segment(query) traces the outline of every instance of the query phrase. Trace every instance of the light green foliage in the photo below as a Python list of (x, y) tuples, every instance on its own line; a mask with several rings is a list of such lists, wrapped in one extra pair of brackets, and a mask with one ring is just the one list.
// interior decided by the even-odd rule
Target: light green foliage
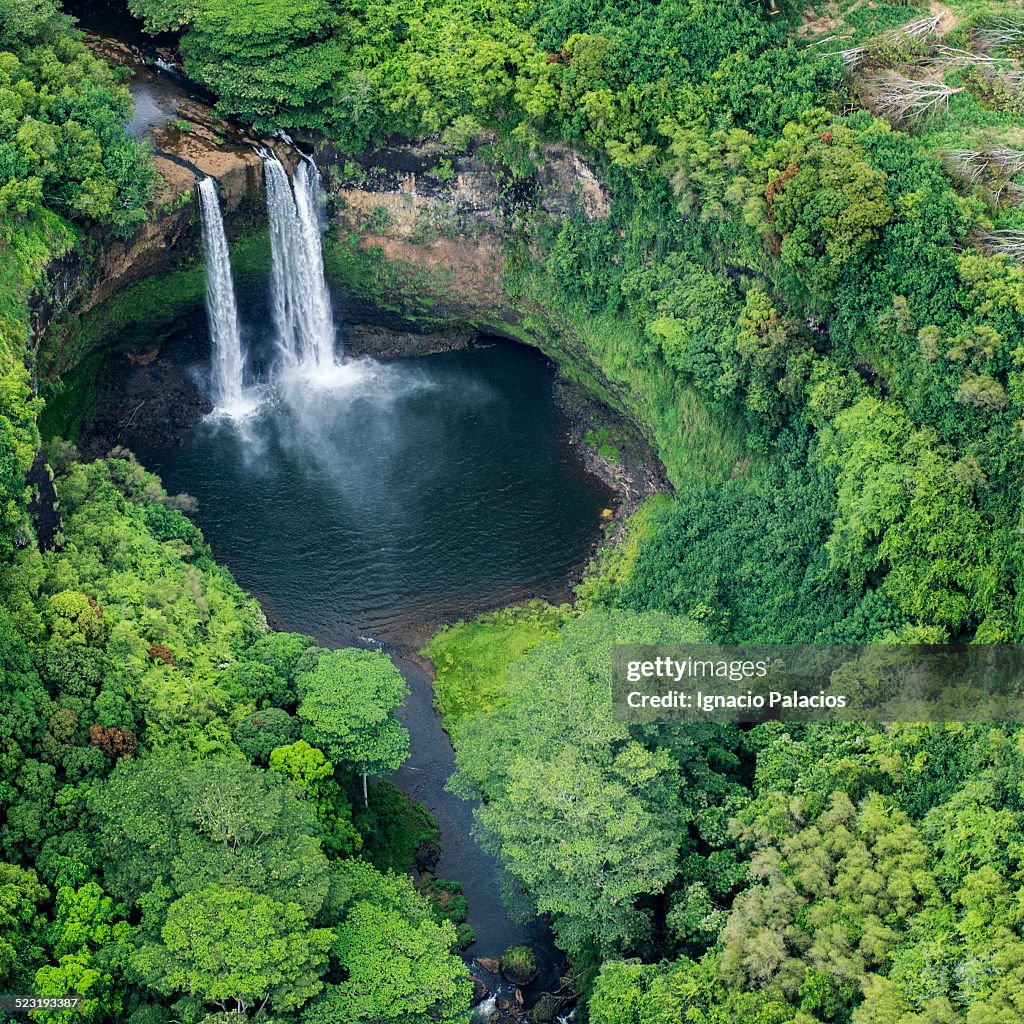
[(782, 132), (782, 138), (765, 152), (755, 164), (768, 181), (761, 200), (753, 195), (744, 206), (744, 217), (763, 234), (778, 241), (781, 263), (809, 288), (820, 292), (836, 284), (844, 267), (863, 258), (893, 214), (886, 196), (886, 176), (870, 164), (865, 151), (857, 145), (855, 134), (842, 124), (834, 124), (825, 117), (811, 115), (800, 122), (791, 122)]
[[(1019, 880), (1010, 879), (1022, 823), (1019, 799), (997, 810), (994, 789), (1020, 769), (1019, 734), (953, 725), (896, 726), (865, 735), (863, 728), (813, 727), (792, 729), (769, 723), (751, 733), (758, 760), (753, 802), (737, 816), (736, 835), (750, 850), (751, 887), (736, 899), (717, 948), (696, 964), (687, 958), (650, 967), (634, 962), (605, 964), (588, 1003), (593, 1021), (666, 1022), (684, 1018), (704, 1023), (749, 1020), (772, 1022), (850, 1020), (855, 1024), (954, 1024), (1012, 1020), (1019, 1011), (1020, 916), (1016, 910)], [(914, 810), (934, 808), (915, 820)]]
[[(212, 563), (199, 531), (176, 509), (158, 482), (129, 457), (87, 466), (73, 463), (57, 483), (67, 545), (41, 559), (43, 593), (49, 594), (53, 633), (46, 646), (52, 654), (44, 674), (62, 688), (84, 673), (83, 658), (95, 666), (87, 674), (94, 688), (130, 698), (151, 732), (151, 742), (191, 743), (198, 749), (224, 749), (229, 743), (232, 693), (218, 685), (223, 666), (236, 660), (244, 649), (266, 630), (261, 613), (224, 571)], [(131, 717), (118, 725), (136, 726)]]
[(422, 652), (434, 662), (437, 670), (434, 687), (436, 705), (447, 723), (452, 724), (461, 716), (490, 710), (502, 696), (509, 664), (541, 641), (554, 635), (566, 618), (565, 612), (542, 602), (534, 602), (526, 605), (513, 607), (446, 627), (434, 635)]
[(306, 794), (315, 808), (317, 817), (323, 827), (323, 841), (325, 849), (331, 854), (352, 854), (361, 847), (361, 838), (352, 823), (352, 809), (334, 778), (334, 767), (321, 751), (302, 740), (293, 744), (279, 747), (272, 751), (269, 758), (270, 769), (294, 780)]
[[(527, 891), (539, 910), (550, 915), (560, 942), (580, 959), (639, 947), (649, 936), (650, 921), (637, 904), (645, 895), (664, 892), (677, 876), (683, 826), (691, 811), (679, 800), (680, 762), (687, 744), (675, 749), (671, 741), (646, 747), (633, 737), (628, 727), (610, 718), (611, 642), (693, 642), (705, 635), (699, 626), (657, 615), (589, 613), (511, 664), (496, 711), (458, 720), (453, 731), (460, 766), (454, 782), (460, 792), (484, 800), (477, 813), (482, 839), (498, 851), (507, 870)], [(692, 740), (698, 748), (706, 736)]]
[(71, 1024), (76, 1020), (99, 1021), (117, 1015), (123, 1007), (125, 985), (120, 979), (127, 962), (130, 930), (122, 908), (93, 881), (76, 890), (69, 887), (61, 888), (57, 894), (55, 917), (48, 934), (48, 945), (54, 962), (39, 969), (35, 974), (33, 990), (41, 995), (59, 996), (77, 992), (83, 1001), (74, 1010), (34, 1014), (34, 1019), (56, 1018), (62, 1024)]
[(199, 9), (199, 4), (190, 0), (130, 0), (128, 6), (131, 13), (145, 22), (147, 28), (154, 33), (172, 31), (182, 28), (191, 21)]
[(346, 974), (346, 980), (326, 987), (325, 993), (308, 1007), (302, 1016), (306, 1024), (420, 1024), (437, 1021), (441, 1024), (458, 1024), (466, 1018), (470, 984), (463, 962), (452, 953), (456, 939), (455, 927), (448, 921), (438, 923), (429, 902), (417, 893), (407, 876), (381, 874), (361, 861), (348, 861), (335, 867), (332, 903), (341, 916), (331, 957)]
[(40, 911), (40, 905), (49, 896), (45, 886), (41, 885), (35, 872), (10, 864), (0, 864), (0, 981), (9, 988), (25, 984), (42, 952), (40, 941), (44, 919)]
[(506, 950), (502, 957), (502, 969), (512, 971), (520, 975), (532, 975), (537, 971), (538, 965), (536, 955), (530, 946), (514, 946)]
[(815, 1018), (795, 1010), (776, 996), (767, 993), (741, 991), (726, 985), (719, 976), (717, 958), (708, 954), (699, 963), (683, 958), (661, 969), (636, 962), (612, 961), (604, 965), (595, 985), (588, 1007), (592, 1024), (674, 1024), (681, 1019), (700, 1024), (735, 1024), (738, 1020), (748, 1024), (813, 1024)]
[(986, 545), (986, 534), (970, 488), (955, 478), (931, 431), (917, 431), (895, 403), (865, 399), (836, 417), (834, 431), (825, 438), (825, 460), (837, 468), (837, 518), (827, 546), (832, 566), (861, 581), (884, 565), (888, 570), (884, 586), (909, 619), (942, 626), (954, 637), (989, 614), (1008, 623), (1010, 611), (999, 607), (999, 569)]
[(596, 559), (591, 563), (588, 573), (576, 589), (577, 606), (585, 608), (592, 603), (616, 606), (621, 591), (633, 578), (641, 545), (657, 532), (660, 515), (669, 503), (669, 499), (663, 495), (654, 495), (644, 501), (626, 520), (624, 531), (613, 546), (599, 549)]
[(310, 807), (301, 798), (297, 788), (274, 773), (254, 768), (239, 758), (224, 755), (192, 760), (177, 751), (166, 751), (135, 761), (123, 761), (104, 786), (95, 791), (90, 802), (104, 845), (106, 860), (104, 875), (109, 891), (134, 906), (146, 902), (149, 893), (151, 910), (158, 910), (170, 895), (181, 895), (211, 886), (243, 886), (283, 903), (298, 902), (310, 919), (319, 911), (326, 894), (326, 861), (320, 848), (319, 830)]
[(0, 146), (0, 215), (11, 213), (14, 227), (20, 218), (37, 216), (43, 204), (63, 216), (109, 225), (126, 236), (145, 219), (143, 207), (150, 194), (153, 176), (139, 143), (125, 134), (121, 126), (130, 108), (127, 91), (116, 83), (111, 71), (67, 31), (67, 25), (52, 3), (6, 0), (0, 11)]
[(294, 902), (283, 903), (248, 889), (211, 886), (191, 892), (169, 905), (159, 944), (144, 945), (135, 957), (136, 967), (156, 989), (168, 993), (182, 992), (240, 1013), (268, 1007), (285, 1011), (301, 1007), (323, 987), (318, 977), (327, 965), (327, 952), (334, 937), (330, 929), (310, 928), (302, 908)]
[(303, 722), (303, 738), (319, 747), (336, 763), (352, 764), (362, 775), (390, 773), (399, 767), (408, 755), (408, 733), (394, 715), (394, 709), (402, 703), (407, 691), (404, 680), (389, 658), (382, 653), (350, 649), (323, 654), (312, 671), (299, 676), (297, 683), (301, 701), (297, 710)]
[[(926, 902), (937, 896), (937, 886), (928, 872), (928, 850), (904, 814), (890, 808), (878, 797), (867, 800), (858, 812), (845, 793), (838, 792), (814, 824), (787, 837), (776, 849), (757, 858), (755, 873), (764, 882), (739, 896), (723, 936), (722, 970), (726, 978), (753, 988), (773, 988), (791, 996), (799, 993), (809, 970), (827, 974), (838, 988), (857, 984), (866, 974), (884, 964), (908, 919)], [(815, 909), (811, 915), (806, 909), (813, 900)]]

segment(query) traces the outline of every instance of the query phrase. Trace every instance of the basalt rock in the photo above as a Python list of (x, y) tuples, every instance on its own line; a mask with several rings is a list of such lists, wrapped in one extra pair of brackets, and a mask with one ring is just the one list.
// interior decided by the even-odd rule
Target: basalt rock
[(484, 323), (499, 333), (502, 319), (514, 326), (519, 318), (503, 286), (510, 240), (520, 230), (523, 217), (538, 209), (559, 218), (578, 208), (587, 219), (605, 219), (610, 213), (610, 196), (582, 156), (564, 147), (546, 147), (542, 166), (531, 175), (511, 180), (501, 167), (486, 158), (483, 146), (491, 140), (482, 137), (467, 153), (454, 154), (436, 141), (383, 148), (352, 159), (328, 145), (318, 145), (314, 156), (325, 171), (333, 223), (341, 240), (356, 240), (359, 247), (379, 254), (394, 272), (409, 271), (419, 289), (429, 288), (429, 316), (453, 322)]
[(513, 999), (506, 996), (500, 996), (496, 1001), (495, 1010), (488, 1019), (487, 1024), (521, 1024), (525, 1019), (525, 1013), (519, 1004)]
[(473, 987), (471, 998), (471, 1006), (475, 1006), (487, 999), (490, 994), (490, 990), (483, 980), (471, 975)]
[(558, 1015), (564, 1013), (572, 1005), (571, 1001), (550, 993), (542, 993), (532, 1008), (531, 1013), (531, 1019), (537, 1024), (553, 1024), (557, 1019)]

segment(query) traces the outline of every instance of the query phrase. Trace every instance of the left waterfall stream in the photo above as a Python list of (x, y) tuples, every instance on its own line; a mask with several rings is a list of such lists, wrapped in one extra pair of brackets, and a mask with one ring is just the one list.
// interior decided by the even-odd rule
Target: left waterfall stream
[(245, 352), (243, 347), (231, 269), (229, 248), (227, 243), (216, 180), (206, 176), (198, 182), (198, 193), (201, 213), (203, 246), (206, 269), (206, 306), (211, 342), (211, 388), (215, 414), (236, 418), (251, 410), (252, 402), (244, 397)]

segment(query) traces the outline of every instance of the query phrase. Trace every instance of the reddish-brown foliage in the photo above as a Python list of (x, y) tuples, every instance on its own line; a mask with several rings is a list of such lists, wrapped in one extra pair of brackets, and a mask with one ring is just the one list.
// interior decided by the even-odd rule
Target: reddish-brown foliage
[(149, 657), (154, 661), (160, 661), (171, 666), (176, 666), (177, 662), (174, 660), (172, 651), (167, 646), (155, 643), (149, 643)]
[(138, 744), (136, 735), (131, 729), (114, 727), (103, 727), (98, 724), (92, 724), (89, 730), (90, 742), (95, 745), (108, 757), (115, 760), (123, 756), (134, 756), (137, 750)]

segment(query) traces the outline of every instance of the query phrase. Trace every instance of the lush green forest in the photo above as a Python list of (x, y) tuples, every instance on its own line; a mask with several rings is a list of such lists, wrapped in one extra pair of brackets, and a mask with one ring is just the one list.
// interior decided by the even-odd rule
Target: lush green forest
[[(581, 999), (576, 1018), (600, 1024), (1014, 1024), (1024, 1018), (1024, 732), (961, 725), (637, 727), (612, 721), (608, 692), (612, 643), (629, 641), (1022, 642), (1020, 457), (1024, 454), (1024, 232), (1020, 202), (1024, 180), (1024, 17), (1008, 3), (753, 5), (739, 0), (394, 0), (128, 0), (149, 31), (174, 34), (188, 74), (215, 94), (219, 111), (263, 130), (309, 131), (354, 156), (391, 138), (437, 138), (454, 154), (480, 143), (512, 189), (543, 163), (546, 143), (569, 142), (596, 164), (613, 197), (608, 219), (555, 218), (527, 208), (509, 238), (509, 293), (532, 309), (553, 310), (586, 341), (591, 366), (630, 395), (627, 409), (655, 444), (676, 491), (641, 508), (618, 545), (597, 557), (572, 609), (530, 605), (453, 626), (431, 640), (438, 700), (458, 752), (457, 792), (480, 801), (477, 838), (501, 858), (511, 899), (550, 919)], [(37, 1020), (211, 1024), (239, 1018), (318, 1024), (466, 1022), (470, 985), (457, 950), (469, 940), (456, 908), (415, 888), (406, 870), (431, 821), (387, 784), (363, 785), (402, 763), (409, 739), (394, 714), (406, 685), (383, 654), (323, 650), (309, 637), (270, 631), (259, 608), (217, 563), (178, 499), (124, 451), (86, 465), (58, 438), (44, 449), (62, 509), (59, 544), (39, 543), (29, 506), (38, 496), (34, 318), (53, 266), (135, 232), (152, 210), (154, 176), (146, 150), (122, 131), (131, 101), (117, 74), (91, 54), (55, 0), (0, 0), (0, 990), (83, 995), (81, 1008)], [(685, 426), (695, 404), (722, 438), (703, 450)]]

